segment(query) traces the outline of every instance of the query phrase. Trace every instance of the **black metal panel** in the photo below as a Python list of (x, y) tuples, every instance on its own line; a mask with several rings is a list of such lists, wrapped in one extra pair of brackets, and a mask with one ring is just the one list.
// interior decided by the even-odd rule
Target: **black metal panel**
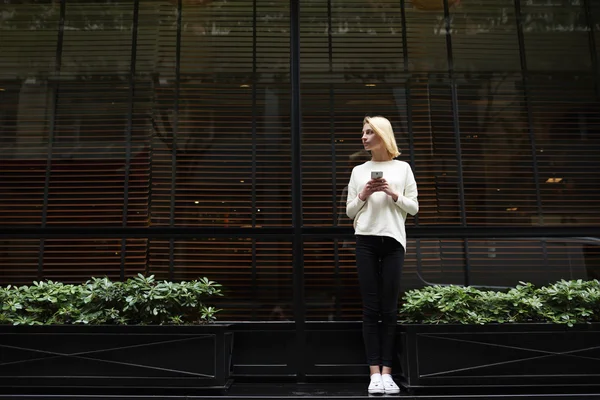
[[(239, 323), (232, 326), (235, 339), (232, 376), (236, 381), (283, 380), (295, 378), (296, 336), (294, 322), (264, 322), (262, 323)], [(362, 335), (362, 322), (306, 322), (306, 344), (303, 355), (307, 382), (361, 379), (369, 375)], [(396, 358), (394, 366), (396, 373), (400, 371), (400, 357)], [(400, 332), (398, 332), (397, 353), (401, 350)]]
[(296, 340), (294, 323), (245, 323), (237, 324), (232, 327), (235, 343), (235, 349), (232, 360), (233, 375), (235, 379), (251, 377), (280, 377), (295, 378), (296, 371), (294, 367)]
[(368, 367), (363, 343), (361, 323), (337, 323), (324, 322), (320, 323), (310, 323), (307, 327), (307, 340), (306, 351), (307, 375), (313, 378), (324, 378), (333, 379), (338, 378), (366, 377), (368, 373)]
[(178, 389), (225, 388), (229, 378), (232, 347), (232, 335), (227, 332), (228, 325), (218, 325), (201, 326), (0, 326), (0, 390), (21, 388), (78, 389), (92, 388), (107, 389), (147, 388), (168, 389)]
[(406, 386), (411, 389), (439, 387), (524, 387), (529, 386), (548, 387), (575, 386), (600, 387), (600, 324), (580, 325), (570, 328), (564, 325), (548, 324), (506, 324), (481, 326), (467, 325), (403, 325), (403, 346), (407, 349), (402, 358)]

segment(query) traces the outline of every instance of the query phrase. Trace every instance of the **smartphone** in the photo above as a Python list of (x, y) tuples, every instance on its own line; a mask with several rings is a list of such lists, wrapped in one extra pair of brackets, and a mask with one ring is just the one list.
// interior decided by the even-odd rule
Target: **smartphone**
[(379, 179), (383, 177), (383, 171), (371, 171), (371, 179)]

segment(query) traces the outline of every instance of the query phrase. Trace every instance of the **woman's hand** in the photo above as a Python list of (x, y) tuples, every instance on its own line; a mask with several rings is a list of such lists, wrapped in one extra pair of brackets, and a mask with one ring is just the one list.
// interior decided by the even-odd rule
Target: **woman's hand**
[(371, 180), (367, 182), (363, 189), (359, 194), (358, 196), (361, 201), (366, 201), (370, 195), (377, 191), (379, 187), (378, 182), (381, 179), (371, 179)]
[(376, 179), (372, 179), (367, 183), (363, 189), (359, 194), (359, 198), (363, 201), (367, 200), (370, 195), (376, 192), (383, 192), (392, 197), (393, 201), (397, 201), (398, 195), (392, 190), (387, 182), (384, 178), (380, 178)]
[(378, 179), (378, 180), (380, 184), (379, 189), (379, 191), (381, 191), (385, 193), (389, 196), (391, 196), (394, 202), (398, 200), (398, 194), (392, 190), (387, 181), (383, 178)]
[(363, 189), (363, 191), (359, 194), (359, 198), (364, 202), (372, 193), (379, 192), (383, 192), (388, 195), (392, 197), (393, 201), (397, 201), (399, 195), (393, 191), (387, 182), (383, 177), (378, 179), (373, 179), (368, 182)]

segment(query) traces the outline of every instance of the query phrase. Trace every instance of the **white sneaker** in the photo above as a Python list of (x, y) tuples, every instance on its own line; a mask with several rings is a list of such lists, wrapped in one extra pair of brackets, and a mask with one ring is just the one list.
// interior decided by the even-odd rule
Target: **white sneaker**
[(400, 393), (400, 389), (394, 381), (391, 375), (389, 374), (383, 374), (381, 380), (382, 380), (385, 394), (398, 394)]
[(381, 374), (377, 373), (376, 374), (372, 374), (370, 378), (370, 383), (368, 389), (368, 393), (371, 394), (384, 394), (385, 392)]

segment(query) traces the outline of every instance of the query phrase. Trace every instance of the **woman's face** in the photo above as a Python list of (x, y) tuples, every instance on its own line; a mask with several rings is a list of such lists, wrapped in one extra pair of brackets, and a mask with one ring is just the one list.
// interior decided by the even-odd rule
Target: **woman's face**
[(383, 142), (379, 136), (374, 132), (369, 124), (364, 124), (362, 132), (362, 142), (365, 149), (369, 151), (377, 150), (381, 147)]

